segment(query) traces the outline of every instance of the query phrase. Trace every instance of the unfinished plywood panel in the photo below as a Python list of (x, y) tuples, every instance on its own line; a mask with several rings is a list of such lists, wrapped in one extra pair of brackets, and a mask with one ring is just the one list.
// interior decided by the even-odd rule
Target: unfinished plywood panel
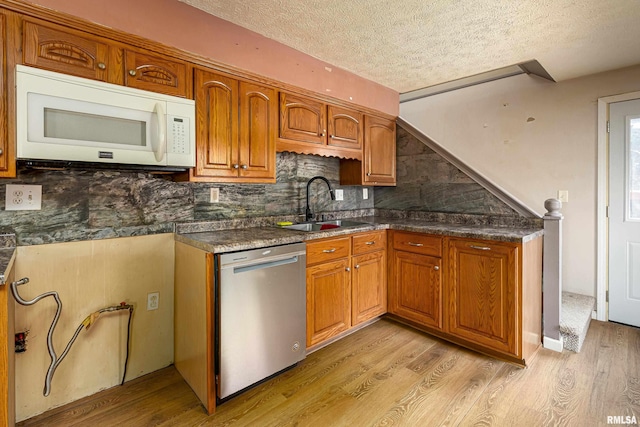
[[(16, 277), (30, 277), (30, 283), (19, 288), (21, 296), (27, 300), (48, 291), (57, 291), (63, 304), (63, 310), (53, 338), (56, 352), (60, 355), (79, 324), (91, 313), (105, 307), (127, 302), (135, 306), (132, 323), (127, 381), (169, 365), (173, 362), (173, 267), (174, 249), (173, 234), (156, 235), (19, 247), (15, 267)], [(102, 314), (89, 330), (83, 329), (71, 350), (55, 372), (50, 395), (45, 398), (42, 393), (45, 377), (50, 361), (46, 345), (47, 331), (57, 308), (53, 298), (47, 298), (31, 306), (17, 306), (15, 316), (16, 331), (29, 331), (27, 351), (16, 355), (16, 415), (18, 421), (118, 384), (122, 380), (124, 361), (126, 356), (127, 310)], [(146, 311), (147, 293), (159, 292), (158, 310)]]

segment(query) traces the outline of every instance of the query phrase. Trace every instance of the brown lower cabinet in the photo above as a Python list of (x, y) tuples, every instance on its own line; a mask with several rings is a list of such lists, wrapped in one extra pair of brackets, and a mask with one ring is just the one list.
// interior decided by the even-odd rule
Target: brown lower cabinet
[(387, 309), (386, 267), (386, 232), (382, 230), (307, 242), (307, 348), (316, 346), (366, 321), (386, 313)]
[(436, 236), (400, 231), (389, 231), (389, 312), (394, 317), (440, 337), (479, 351), (525, 366), (541, 345), (542, 237), (523, 243), (514, 243)]

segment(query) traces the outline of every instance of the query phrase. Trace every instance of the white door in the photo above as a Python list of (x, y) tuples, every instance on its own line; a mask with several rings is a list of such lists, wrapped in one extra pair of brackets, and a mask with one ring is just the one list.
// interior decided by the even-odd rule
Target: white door
[(640, 327), (640, 99), (610, 104), (609, 180), (609, 320)]

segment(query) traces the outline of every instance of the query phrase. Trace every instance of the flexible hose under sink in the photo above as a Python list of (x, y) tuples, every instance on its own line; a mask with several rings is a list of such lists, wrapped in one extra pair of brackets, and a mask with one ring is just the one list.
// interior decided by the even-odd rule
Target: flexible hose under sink
[(49, 329), (47, 336), (47, 346), (51, 361), (50, 365), (47, 371), (43, 393), (44, 397), (49, 396), (51, 389), (51, 382), (56, 369), (68, 353), (79, 334), (83, 328), (89, 329), (92, 323), (97, 319), (99, 315), (105, 312), (110, 312), (128, 309), (129, 313), (127, 336), (127, 347), (123, 377), (121, 384), (124, 384), (129, 356), (129, 345), (131, 321), (133, 310), (133, 305), (122, 303), (117, 306), (112, 306), (103, 308), (87, 316), (77, 328), (61, 355), (58, 358), (53, 343), (53, 334), (62, 310), (62, 303), (57, 292), (51, 291), (42, 294), (30, 300), (23, 299), (18, 293), (17, 286), (23, 285), (29, 282), (27, 277), (11, 283), (11, 290), (14, 297), (19, 304), (26, 306), (30, 306), (47, 297), (52, 296), (57, 303), (57, 309)]

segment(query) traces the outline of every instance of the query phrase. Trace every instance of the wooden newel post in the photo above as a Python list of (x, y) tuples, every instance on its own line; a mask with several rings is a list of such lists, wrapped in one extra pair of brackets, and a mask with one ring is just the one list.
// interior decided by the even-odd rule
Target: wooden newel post
[(544, 205), (548, 212), (543, 216), (544, 222), (543, 271), (543, 347), (560, 352), (563, 348), (562, 338), (560, 334), (560, 326), (562, 303), (562, 226), (563, 216), (560, 211), (562, 204), (558, 199), (547, 199)]

